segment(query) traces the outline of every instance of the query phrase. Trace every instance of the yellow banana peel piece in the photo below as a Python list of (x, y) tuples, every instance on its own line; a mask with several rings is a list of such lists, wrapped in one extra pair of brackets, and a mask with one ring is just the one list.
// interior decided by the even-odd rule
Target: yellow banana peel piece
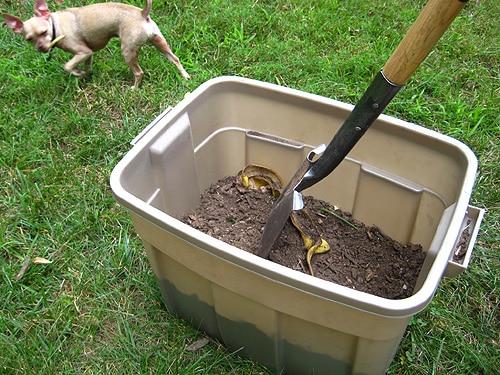
[(253, 164), (249, 164), (242, 170), (241, 175), (241, 181), (244, 187), (251, 189), (260, 189), (263, 187), (270, 187), (273, 196), (279, 196), (283, 185), (282, 181), (279, 175), (271, 169), (260, 165)]
[(61, 35), (55, 39), (48, 45), (48, 49), (50, 49), (54, 47), (59, 41), (65, 38), (65, 34)]
[(311, 260), (313, 255), (327, 252), (330, 250), (330, 246), (327, 241), (322, 238), (320, 238), (315, 245), (309, 248), (307, 254), (307, 258), (306, 258), (308, 265), (310, 274), (314, 277), (314, 273), (311, 264)]
[(309, 220), (313, 227), (315, 228), (314, 224), (308, 213), (304, 209), (299, 211), (293, 211), (290, 217), (293, 224), (300, 234), (304, 244), (307, 250), (307, 254), (306, 258), (310, 274), (314, 277), (314, 273), (311, 264), (311, 259), (314, 254), (324, 253), (330, 250), (330, 246), (327, 241), (320, 237), (319, 234), (316, 234), (317, 240), (314, 242), (313, 238), (305, 233), (305, 226), (301, 222), (300, 216), (302, 216), (306, 219)]

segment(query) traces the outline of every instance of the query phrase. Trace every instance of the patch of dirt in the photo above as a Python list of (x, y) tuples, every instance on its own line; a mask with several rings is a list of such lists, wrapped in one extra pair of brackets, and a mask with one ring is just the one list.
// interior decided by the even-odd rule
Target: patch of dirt
[[(411, 296), (425, 257), (420, 245), (400, 243), (391, 239), (374, 226), (367, 226), (351, 217), (350, 213), (342, 212), (328, 203), (309, 196), (304, 196), (305, 207), (316, 226), (321, 237), (327, 240), (331, 248), (329, 252), (313, 255), (311, 262), (314, 276), (329, 281), (354, 289), (389, 299), (401, 299)], [(215, 183), (202, 194), (199, 206), (192, 212), (184, 216), (181, 220), (191, 226), (211, 236), (249, 252), (253, 253), (257, 250), (268, 215), (276, 198), (266, 191), (246, 189), (238, 177), (228, 176)], [(288, 218), (283, 230), (274, 245), (269, 256), (270, 260), (303, 273), (309, 273), (306, 257), (307, 252), (299, 233)], [(331, 214), (332, 211), (353, 225), (351, 225)]]

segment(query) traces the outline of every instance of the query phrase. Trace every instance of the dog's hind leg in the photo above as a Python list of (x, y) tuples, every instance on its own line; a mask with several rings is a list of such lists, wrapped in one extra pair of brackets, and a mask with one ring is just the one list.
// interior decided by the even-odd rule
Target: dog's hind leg
[(186, 72), (181, 63), (178, 57), (173, 53), (164, 37), (160, 34), (156, 34), (151, 38), (150, 42), (176, 66), (180, 73), (185, 79), (189, 79), (190, 75)]

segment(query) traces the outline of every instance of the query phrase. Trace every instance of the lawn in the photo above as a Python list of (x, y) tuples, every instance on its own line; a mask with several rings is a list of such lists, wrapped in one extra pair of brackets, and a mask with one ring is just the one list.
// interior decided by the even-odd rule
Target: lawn
[[(223, 75), (236, 75), (274, 83), (355, 104), (417, 16), (425, 1), (321, 0), (261, 1), (257, 0), (153, 1), (152, 15), (192, 78), (185, 82), (173, 65), (150, 46), (142, 48), (140, 63), (146, 73), (139, 91), (130, 90), (134, 80), (120, 53), (119, 41), (114, 40), (94, 57), (94, 74), (85, 80), (71, 76), (61, 68), (70, 56), (57, 48), (50, 56), (41, 54), (4, 25), (0, 30), (0, 273), (0, 372), (7, 374), (126, 374), (149, 373), (174, 374), (272, 374), (269, 370), (228, 350), (214, 340), (199, 350), (185, 350), (205, 335), (168, 312), (163, 304), (145, 253), (128, 215), (113, 199), (108, 181), (112, 169), (130, 148), (129, 142), (169, 105), (173, 106), (207, 79)], [(471, 0), (412, 78), (384, 113), (425, 126), (458, 139), (474, 149), (480, 165), (471, 204), (487, 209), (469, 269), (456, 279), (443, 278), (430, 305), (411, 320), (388, 374), (495, 374), (500, 366), (499, 276), (500, 212), (499, 173), (500, 107), (500, 1)], [(32, 0), (3, 0), (0, 10), (27, 19), (33, 12)], [(51, 0), (48, 4), (52, 10), (91, 3), (91, 0)], [(22, 278), (16, 278), (28, 257), (31, 261)], [(50, 260), (50, 264), (35, 264), (36, 257)], [(143, 0), (127, 1), (141, 7)]]

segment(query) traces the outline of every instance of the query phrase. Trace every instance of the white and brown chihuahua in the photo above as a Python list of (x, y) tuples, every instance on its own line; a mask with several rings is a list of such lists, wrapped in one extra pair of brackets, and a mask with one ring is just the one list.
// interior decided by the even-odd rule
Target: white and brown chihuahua
[[(120, 3), (101, 3), (74, 8), (70, 8), (51, 13), (48, 8), (45, 0), (36, 0), (34, 6), (35, 17), (23, 22), (17, 17), (6, 14), (2, 14), (6, 24), (16, 33), (20, 33), (41, 52), (49, 52), (54, 46), (75, 54), (64, 66), (65, 70), (76, 76), (82, 76), (92, 71), (92, 53), (105, 47), (112, 37), (117, 37), (121, 39), (121, 51), (127, 63), (132, 70), (135, 78), (133, 89), (137, 89), (144, 73), (138, 63), (138, 53), (141, 46), (148, 42), (152, 44), (171, 61), (173, 62), (183, 77), (189, 79), (189, 74), (185, 71), (178, 58), (172, 51), (157, 25), (149, 16), (152, 6), (152, 0), (146, 0), (146, 5), (144, 9)], [(85, 71), (77, 69), (78, 64), (85, 62)]]

